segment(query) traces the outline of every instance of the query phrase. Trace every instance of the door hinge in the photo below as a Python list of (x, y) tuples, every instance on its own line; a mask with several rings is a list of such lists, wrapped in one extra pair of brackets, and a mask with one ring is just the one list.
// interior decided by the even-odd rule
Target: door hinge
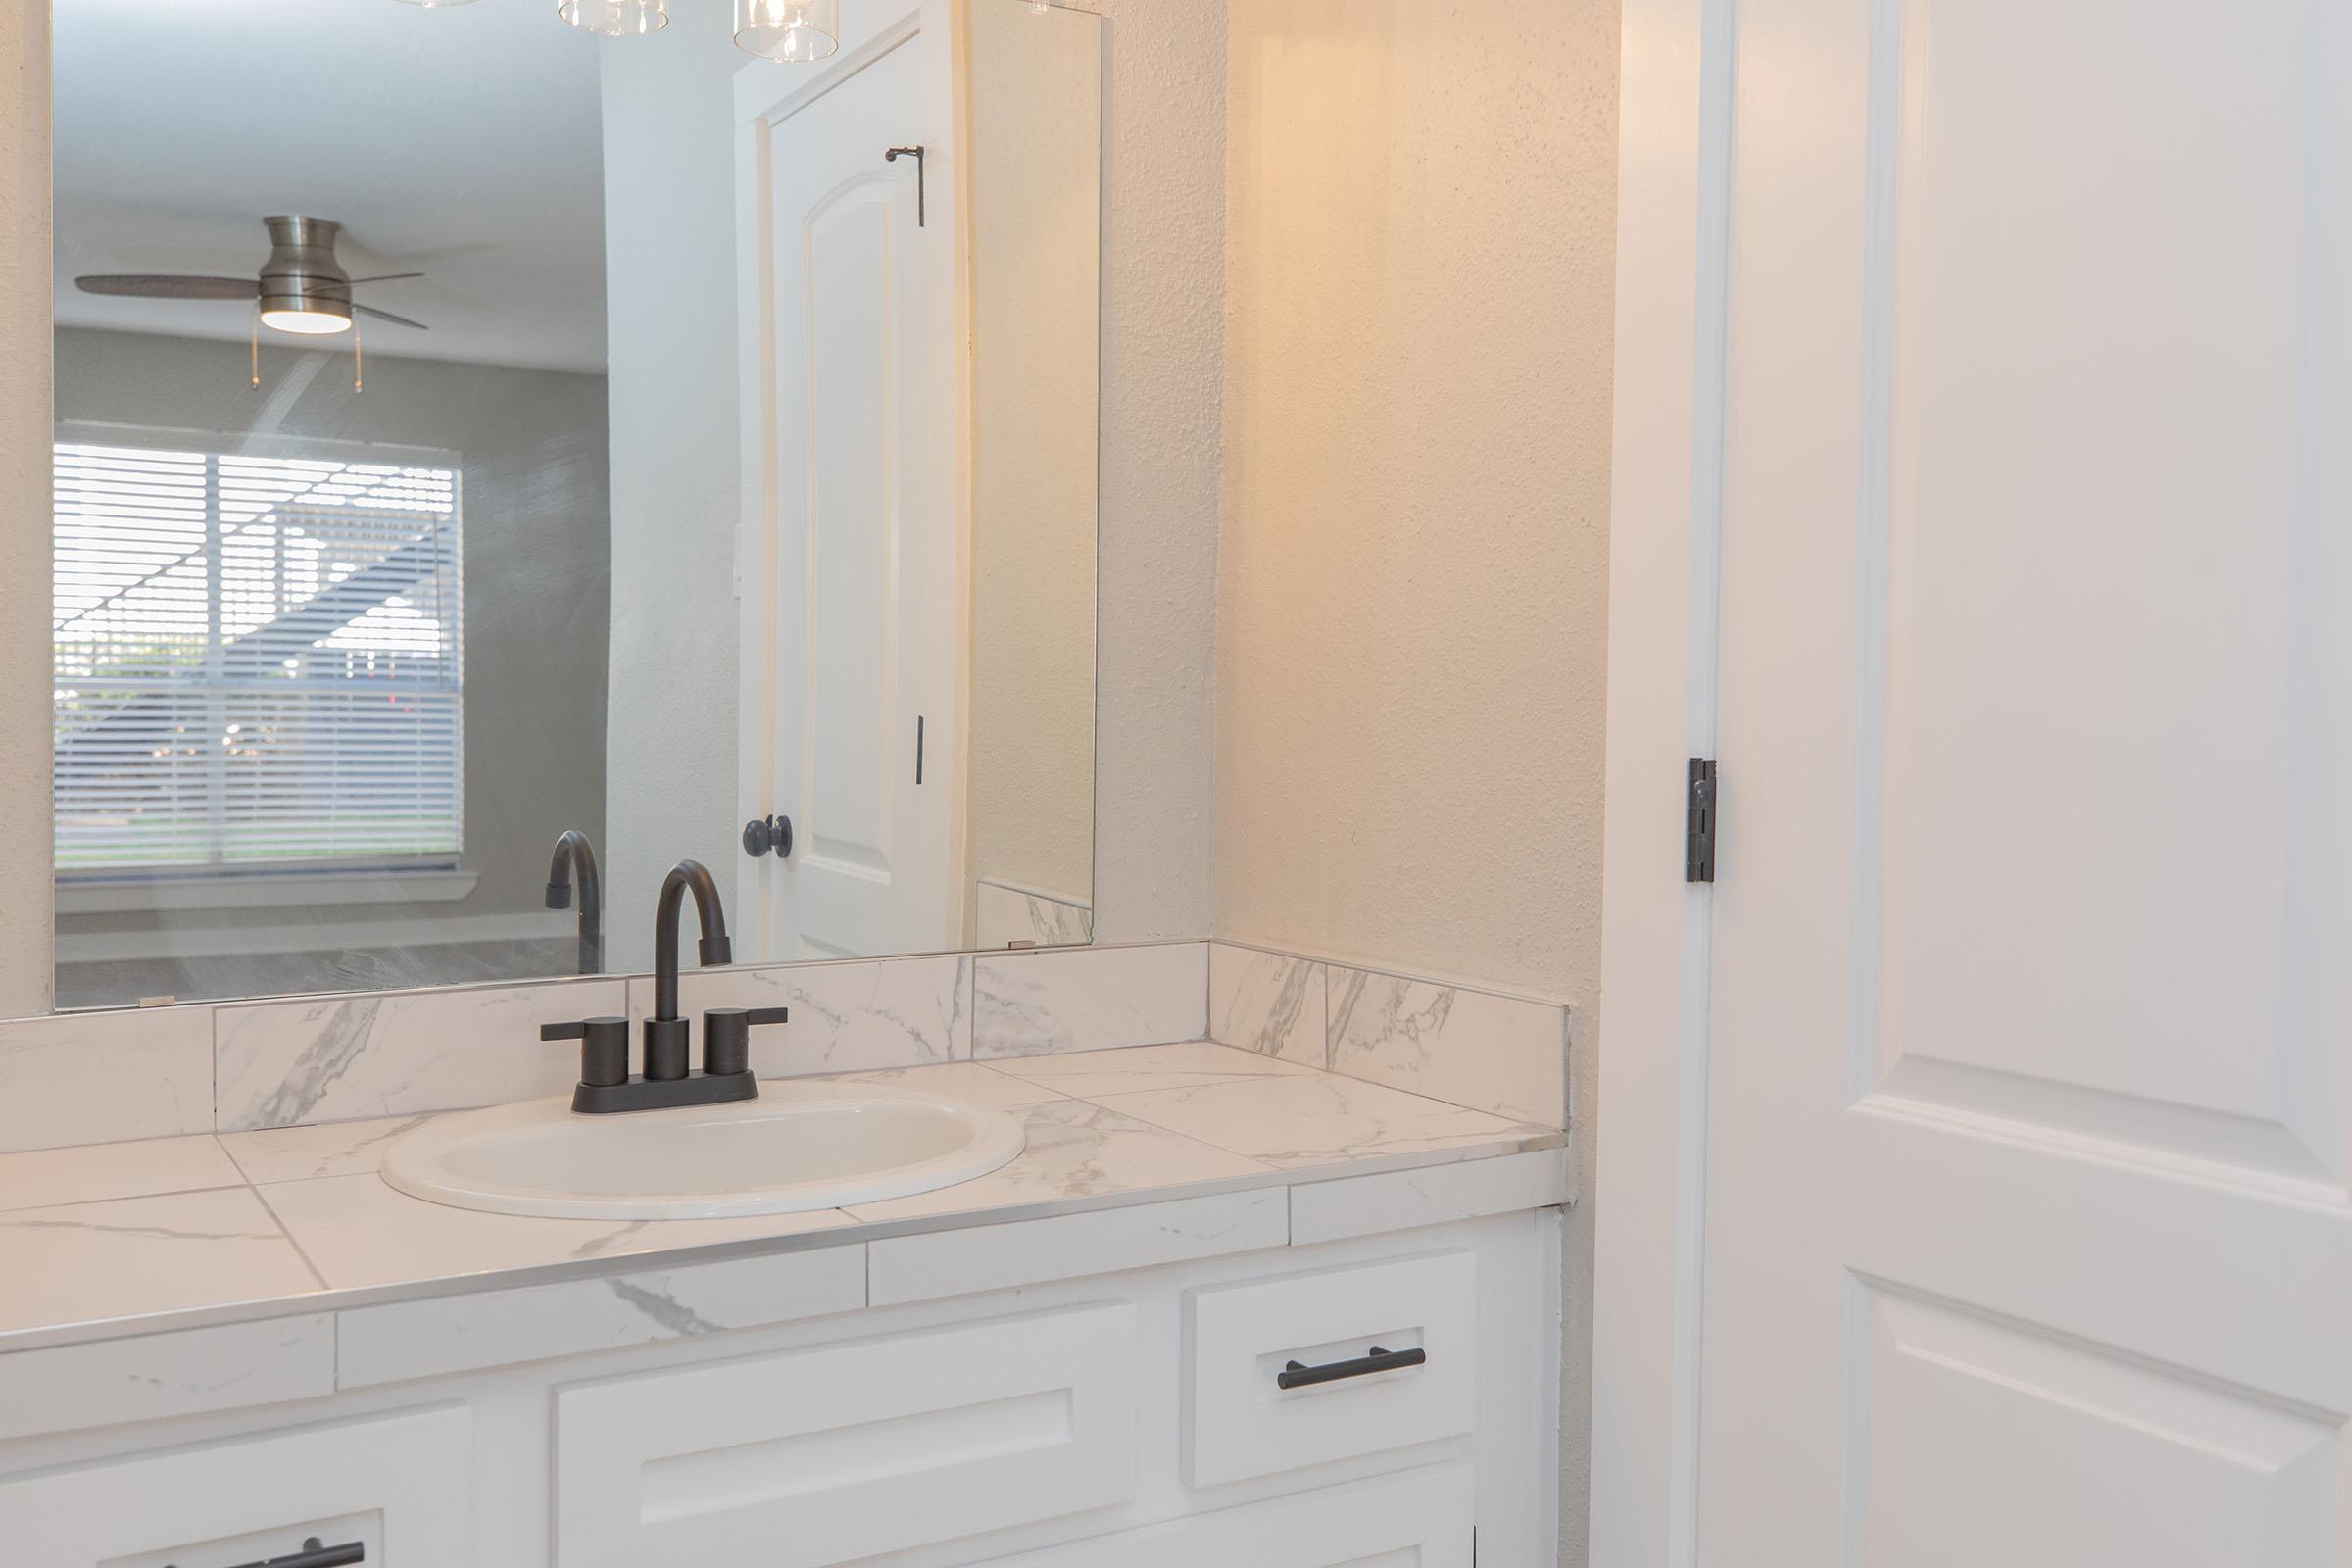
[(1718, 781), (1718, 764), (1713, 759), (1689, 759), (1686, 804), (1686, 851), (1685, 879), (1687, 883), (1712, 883), (1715, 879)]

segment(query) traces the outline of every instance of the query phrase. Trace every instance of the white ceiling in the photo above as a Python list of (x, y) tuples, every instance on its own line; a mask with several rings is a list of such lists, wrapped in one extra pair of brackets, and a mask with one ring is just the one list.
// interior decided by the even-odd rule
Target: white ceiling
[(340, 259), (354, 275), (421, 270), (428, 277), (360, 290), (361, 301), (427, 322), (430, 332), (364, 322), (367, 352), (602, 372), (606, 356), (599, 48), (659, 45), (660, 39), (603, 41), (561, 24), (553, 0), (497, 0), (428, 9), (387, 0), (55, 0), (56, 316), (63, 324), (241, 340), (251, 332), (252, 310), (239, 302), (161, 302), (89, 296), (73, 287), (77, 273), (149, 271), (253, 275), (269, 252), (262, 217), (294, 212), (344, 222)]

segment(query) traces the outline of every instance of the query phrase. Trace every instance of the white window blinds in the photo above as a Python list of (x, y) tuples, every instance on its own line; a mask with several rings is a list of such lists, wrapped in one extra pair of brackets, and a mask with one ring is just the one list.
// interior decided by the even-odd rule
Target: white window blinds
[(455, 457), (445, 466), (347, 461), (355, 449), (317, 444), (263, 457), (181, 446), (59, 443), (55, 446), (54, 698), (56, 865), (61, 877), (131, 877), (321, 866), (453, 864), (463, 843), (460, 494)]

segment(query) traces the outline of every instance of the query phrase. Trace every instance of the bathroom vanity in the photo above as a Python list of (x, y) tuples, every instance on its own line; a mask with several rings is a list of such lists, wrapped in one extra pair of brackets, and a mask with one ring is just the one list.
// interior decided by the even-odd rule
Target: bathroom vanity
[[(417, 1568), (604, 1568), (739, 1562), (799, 1568), (847, 1563), (1274, 1568), (1540, 1562), (1553, 1542), (1562, 1134), (1245, 1050), (1189, 1042), (847, 1075), (996, 1106), (1023, 1122), (1028, 1147), (1003, 1171), (913, 1198), (814, 1213), (606, 1223), (467, 1212), (406, 1197), (375, 1175), (384, 1148), (434, 1119), (411, 1117), (12, 1154), (0, 1172), (19, 1193), (145, 1180), (146, 1196), (0, 1214), (0, 1266), (17, 1318), (0, 1335), (0, 1562), (11, 1568), (230, 1568), (286, 1558)], [(210, 1271), (210, 1304), (172, 1308), (171, 1269)]]
[(1554, 1558), (1569, 1024), (1565, 1002), (1360, 966), (1419, 960), (1409, 935), (1338, 962), (1209, 940), (1222, 207), (1229, 45), (1197, 6), (904, 0), (678, 4), (58, 2), (0, 46), (54, 114), (54, 203), (9, 210), (56, 242), (49, 347), (9, 361), (53, 375), (50, 446), (0, 462), (7, 526), (50, 538), (0, 578), (0, 638), (50, 613), (49, 679), (0, 700), (0, 1568), (1462, 1568)]

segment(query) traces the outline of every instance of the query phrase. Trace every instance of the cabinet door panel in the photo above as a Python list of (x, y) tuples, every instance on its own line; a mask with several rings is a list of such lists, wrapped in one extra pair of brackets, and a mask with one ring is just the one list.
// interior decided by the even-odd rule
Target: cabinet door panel
[(168, 1561), (188, 1568), (292, 1553), (311, 1532), (368, 1542), (369, 1568), (466, 1568), (472, 1561), (471, 1413), (465, 1408), (442, 1408), (156, 1452), (0, 1483), (0, 1563), (16, 1568), (78, 1568)]

